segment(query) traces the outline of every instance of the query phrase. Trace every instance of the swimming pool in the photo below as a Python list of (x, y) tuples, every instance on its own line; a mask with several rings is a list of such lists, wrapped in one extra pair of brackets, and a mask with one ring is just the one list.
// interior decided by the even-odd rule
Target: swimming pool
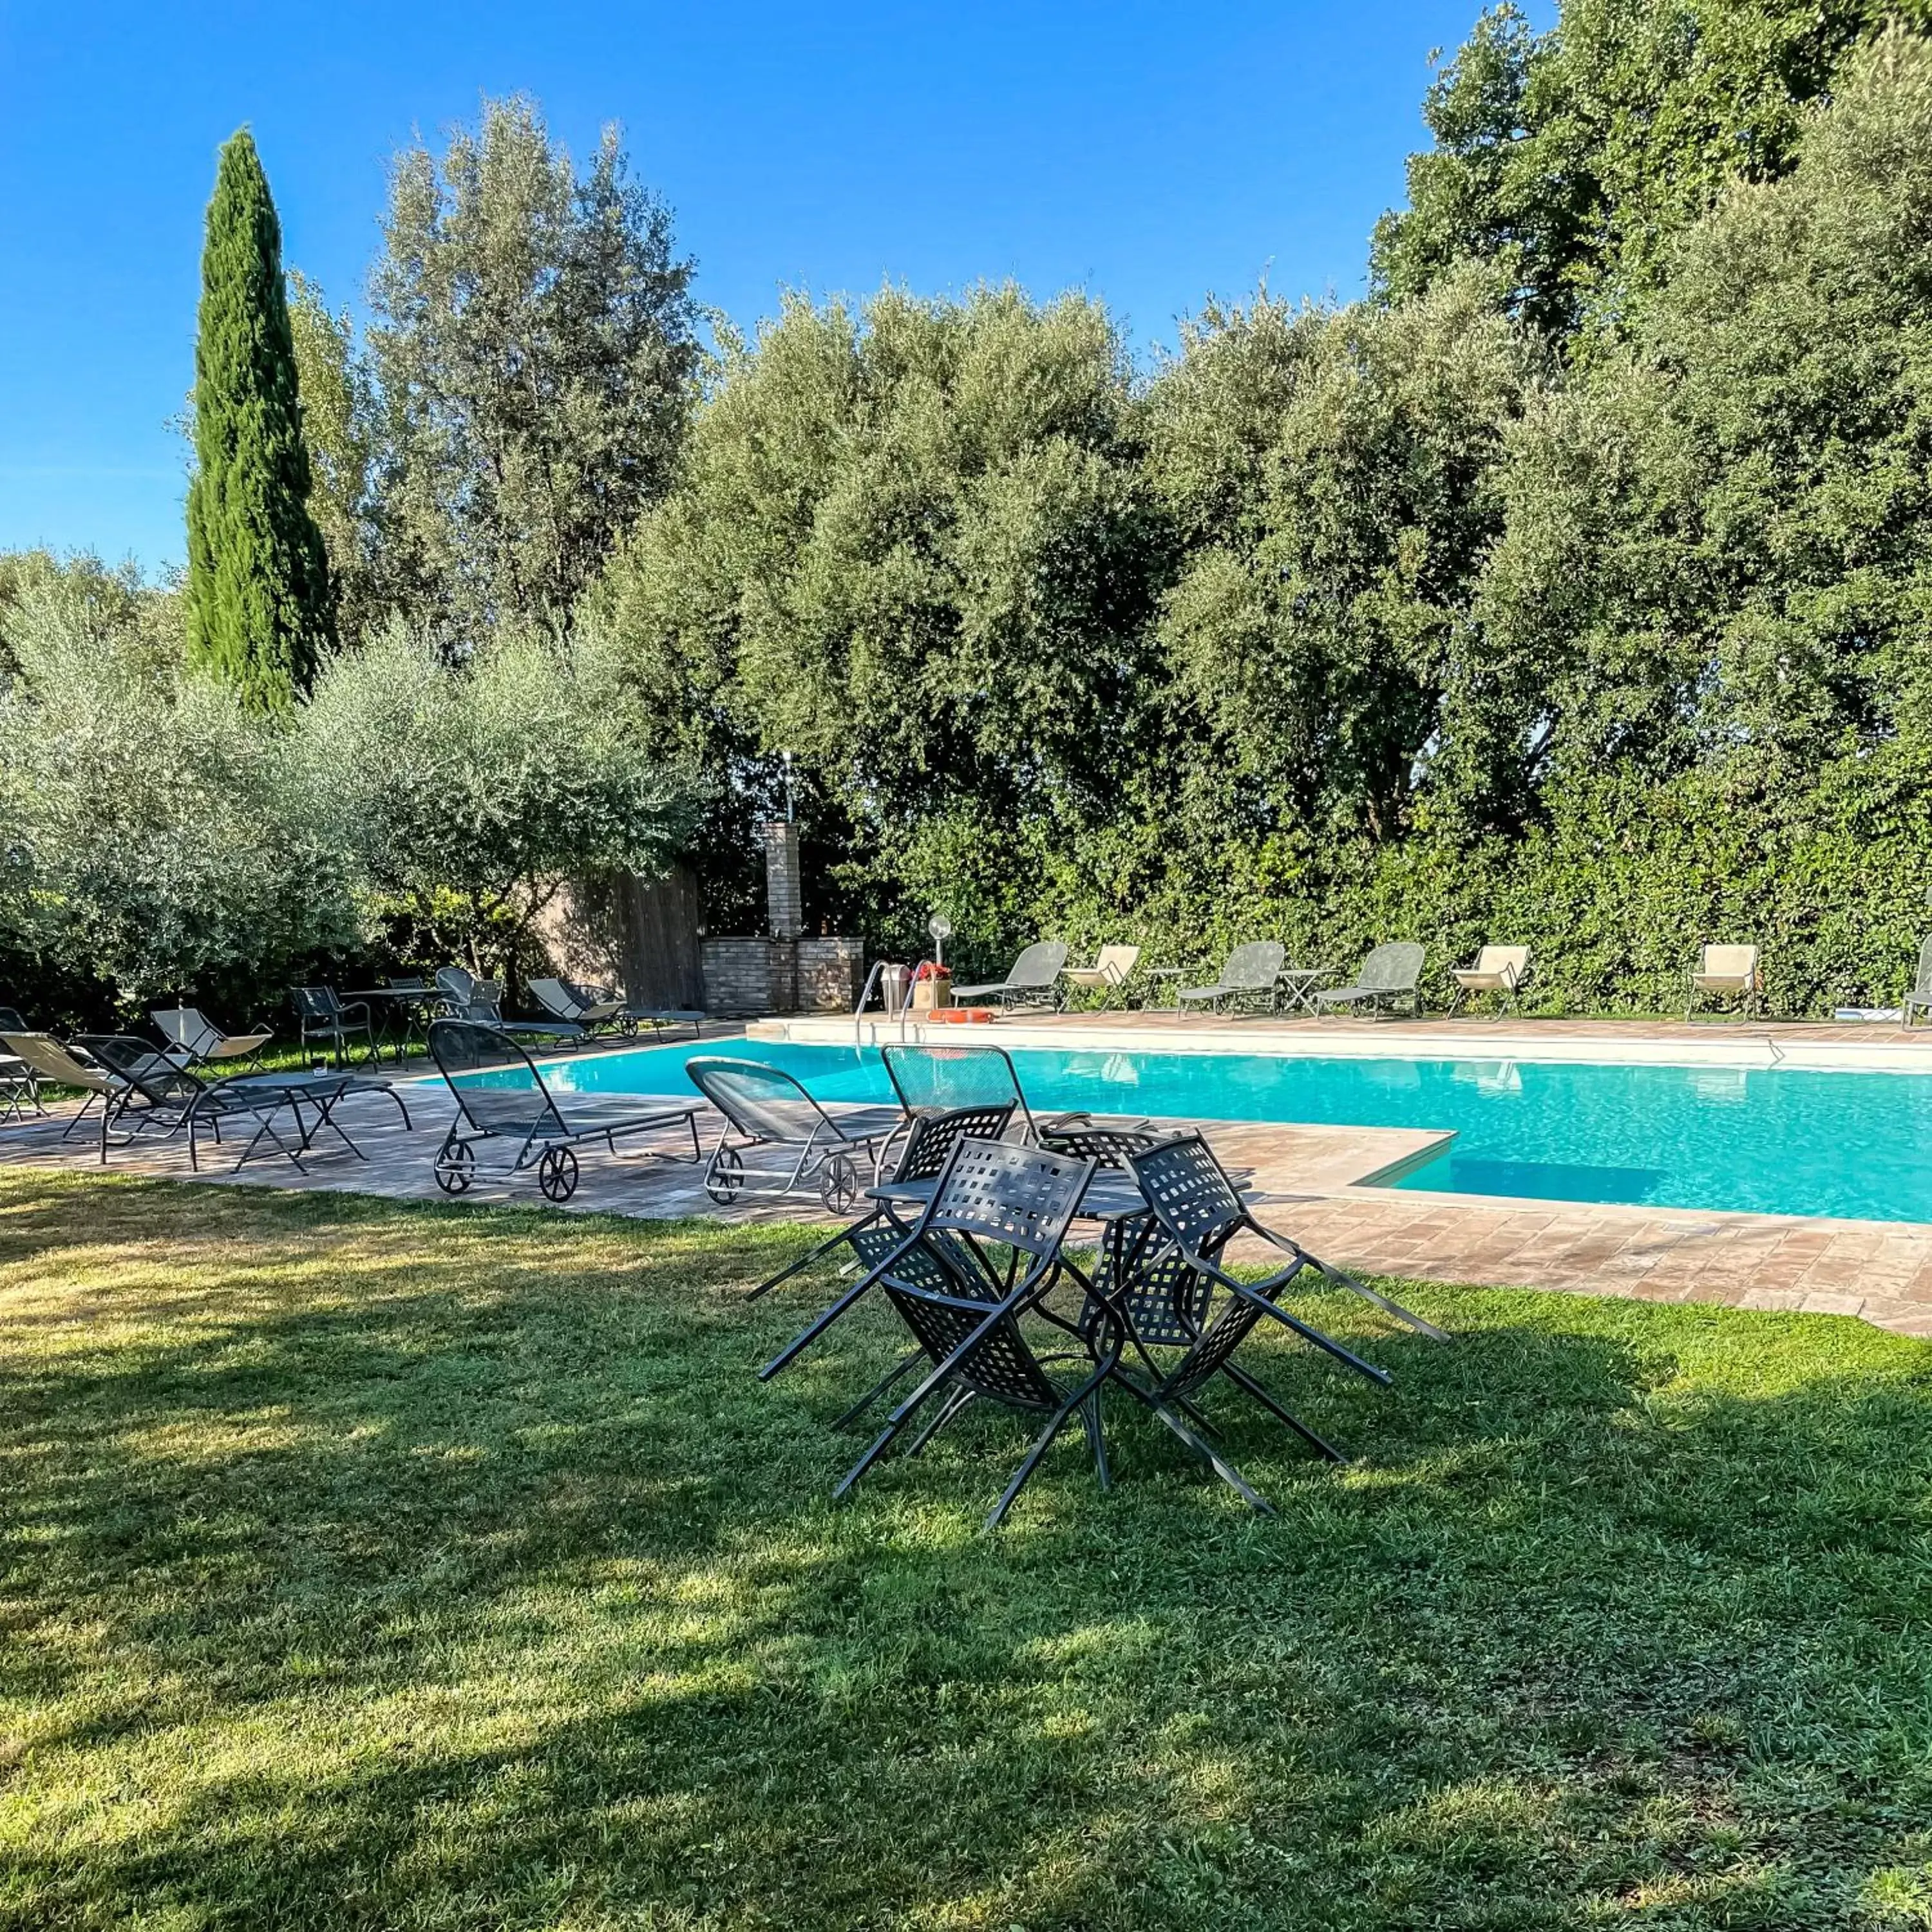
[[(1382, 1059), (1016, 1049), (1012, 1058), (1036, 1108), (1454, 1130), (1449, 1150), (1390, 1184), (1486, 1195), (1932, 1222), (1932, 1075), (1444, 1059)], [(890, 1102), (892, 1094), (876, 1050), (734, 1040), (724, 1047), (664, 1047), (585, 1056), (546, 1066), (546, 1077), (566, 1091), (691, 1094), (683, 1064), (695, 1052), (724, 1052), (782, 1066), (824, 1099)]]

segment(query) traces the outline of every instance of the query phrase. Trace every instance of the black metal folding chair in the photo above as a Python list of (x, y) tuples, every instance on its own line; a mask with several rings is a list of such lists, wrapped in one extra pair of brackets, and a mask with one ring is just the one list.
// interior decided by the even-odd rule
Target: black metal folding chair
[(308, 986), (293, 989), (292, 997), (298, 1018), (298, 1043), (305, 1056), (311, 1040), (322, 1042), (332, 1049), (338, 1070), (346, 1064), (348, 1043), (359, 1034), (366, 1056), (373, 1066), (378, 1060), (370, 1010), (365, 1001), (341, 1002), (333, 988), (327, 986)]
[[(1102, 1488), (1109, 1486), (1099, 1396), (1118, 1359), (1118, 1340), (1099, 1345), (1046, 1304), (1060, 1270), (1060, 1247), (1095, 1168), (1091, 1161), (968, 1137), (956, 1143), (932, 1198), (905, 1240), (874, 1272), (932, 1368), (836, 1488), (844, 1496), (933, 1397), (939, 1406), (908, 1448), (913, 1454), (972, 1401), (986, 1400), (1046, 1420), (987, 1521), (997, 1528), (1067, 1420), (1080, 1414)], [(1021, 1328), (1024, 1315), (1042, 1318), (1083, 1346), (1049, 1354), (1039, 1353)], [(1077, 1360), (1084, 1373), (1055, 1376), (1053, 1364)]]
[[(825, 1208), (837, 1214), (850, 1211), (864, 1186), (877, 1184), (890, 1144), (903, 1130), (904, 1123), (878, 1108), (835, 1120), (793, 1076), (763, 1061), (704, 1055), (686, 1061), (686, 1073), (726, 1122), (706, 1168), (704, 1184), (710, 1198), (727, 1205), (742, 1194), (764, 1198), (785, 1198), (806, 1187), (815, 1187)], [(746, 1163), (746, 1154), (766, 1160), (763, 1173)]]
[(572, 1197), (580, 1178), (577, 1149), (601, 1140), (615, 1156), (618, 1138), (669, 1127), (688, 1130), (693, 1150), (689, 1156), (644, 1150), (656, 1158), (695, 1163), (704, 1157), (697, 1123), (699, 1107), (665, 1100), (653, 1107), (626, 1104), (604, 1109), (575, 1096), (566, 1115), (526, 1051), (503, 1030), (466, 1019), (438, 1018), (429, 1025), (428, 1046), (455, 1100), (457, 1112), (433, 1162), (436, 1184), (446, 1193), (466, 1192), (476, 1174), (476, 1145), (500, 1138), (517, 1142), (509, 1172), (513, 1178), (534, 1164), (539, 1190), (547, 1199), (561, 1204)]
[(840, 1246), (854, 1245), (860, 1234), (882, 1223), (902, 1235), (910, 1220), (895, 1214), (896, 1204), (903, 1211), (903, 1197), (896, 1202), (890, 1190), (936, 1181), (956, 1142), (965, 1136), (994, 1140), (1002, 1137), (1014, 1109), (1010, 1102), (995, 1106), (962, 1108), (918, 1118), (888, 1177), (880, 1186), (868, 1190), (875, 1204), (861, 1219), (838, 1232), (751, 1292), (746, 1300), (756, 1300)]
[[(1270, 1280), (1285, 1287), (1304, 1270), (1312, 1269), (1334, 1286), (1347, 1289), (1374, 1305), (1384, 1314), (1432, 1340), (1446, 1343), (1451, 1339), (1445, 1332), (1302, 1247), (1298, 1242), (1258, 1222), (1203, 1137), (1197, 1132), (1180, 1136), (1130, 1157), (1130, 1163), (1154, 1216), (1168, 1236), (1192, 1264), (1224, 1286), (1245, 1293), (1262, 1293), (1269, 1283), (1243, 1283), (1219, 1268), (1218, 1259), (1234, 1239), (1244, 1233), (1270, 1245), (1289, 1258), (1289, 1266)], [(1354, 1362), (1346, 1350), (1322, 1337), (1322, 1346)], [(1293, 1326), (1292, 1319), (1276, 1310), (1277, 1318)]]

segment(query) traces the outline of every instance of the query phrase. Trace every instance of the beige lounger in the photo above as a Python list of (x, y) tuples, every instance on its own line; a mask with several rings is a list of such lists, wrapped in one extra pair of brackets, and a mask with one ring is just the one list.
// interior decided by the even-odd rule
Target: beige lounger
[(1458, 1004), (1466, 997), (1491, 992), (1501, 994), (1513, 1003), (1529, 974), (1529, 948), (1521, 946), (1485, 946), (1480, 948), (1472, 968), (1450, 970), (1459, 988)]
[(1101, 947), (1092, 967), (1066, 967), (1061, 976), (1073, 988), (1086, 992), (1099, 992), (1102, 996), (1103, 1004), (1111, 1004), (1114, 996), (1120, 991), (1137, 964), (1142, 949), (1136, 945), (1115, 944)]
[(1700, 964), (1689, 974), (1690, 993), (1685, 1018), (1690, 1020), (1700, 998), (1739, 999), (1748, 1012), (1757, 1009), (1762, 986), (1757, 946), (1743, 944), (1706, 944), (1701, 949)]

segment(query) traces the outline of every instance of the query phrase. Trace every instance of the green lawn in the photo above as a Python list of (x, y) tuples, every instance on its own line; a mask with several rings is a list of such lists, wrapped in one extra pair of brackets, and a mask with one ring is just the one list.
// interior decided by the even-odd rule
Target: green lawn
[(999, 1538), (977, 1527), (1023, 1442), (1016, 1424), (990, 1416), (877, 1473), (844, 1508), (827, 1497), (856, 1446), (824, 1425), (893, 1346), (883, 1318), (862, 1322), (769, 1388), (751, 1370), (817, 1304), (810, 1286), (746, 1308), (740, 1295), (799, 1235), (15, 1174), (0, 1179), (0, 1927), (308, 1927), (1344, 1928), (1932, 1925), (1931, 1352), (1851, 1322), (1421, 1286), (1402, 1290), (1462, 1337), (1452, 1349), (1378, 1334), (1358, 1302), (1320, 1310), (1396, 1372), (1380, 1393), (1269, 1338), (1265, 1375), (1360, 1459), (1343, 1472), (1316, 1465), (1261, 1414), (1220, 1400), (1234, 1455), (1282, 1511), (1257, 1520), (1144, 1418), (1114, 1412), (1119, 1487), (1098, 1496), (1076, 1436), (1053, 1456)]

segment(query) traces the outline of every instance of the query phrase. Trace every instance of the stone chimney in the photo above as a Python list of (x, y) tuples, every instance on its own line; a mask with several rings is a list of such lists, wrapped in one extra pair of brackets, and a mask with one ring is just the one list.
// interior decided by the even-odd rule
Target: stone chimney
[(801, 872), (796, 824), (790, 820), (772, 820), (764, 824), (763, 832), (767, 870), (767, 895), (770, 932), (773, 937), (787, 940), (796, 939), (803, 930)]

